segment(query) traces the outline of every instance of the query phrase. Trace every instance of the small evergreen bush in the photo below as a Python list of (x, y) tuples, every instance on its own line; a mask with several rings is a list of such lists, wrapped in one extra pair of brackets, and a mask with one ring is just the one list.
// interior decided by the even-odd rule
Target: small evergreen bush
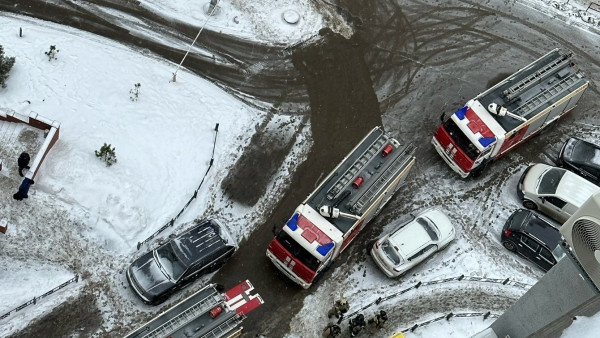
[(59, 51), (56, 47), (55, 45), (50, 45), (49, 51), (43, 53), (46, 54), (48, 57), (50, 62), (53, 59), (57, 59), (56, 55)]
[(99, 150), (95, 150), (95, 156), (105, 161), (107, 167), (117, 162), (116, 153), (115, 154), (115, 149), (113, 146), (112, 149), (110, 144), (104, 143), (104, 144)]
[(5, 81), (7, 80), (9, 76), (8, 74), (12, 68), (15, 62), (15, 57), (5, 57), (3, 47), (4, 46), (0, 45), (0, 85), (2, 88), (6, 88), (6, 83)]

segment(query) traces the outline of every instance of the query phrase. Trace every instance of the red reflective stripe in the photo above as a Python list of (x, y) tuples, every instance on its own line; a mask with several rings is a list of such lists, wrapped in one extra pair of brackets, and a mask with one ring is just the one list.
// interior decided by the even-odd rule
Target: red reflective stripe
[(481, 119), (470, 107), (465, 115), (469, 121), (467, 125), (468, 127), (474, 134), (479, 132), (483, 137), (494, 137), (494, 134)]
[(262, 304), (258, 298), (254, 298), (239, 307), (235, 309), (235, 311), (240, 314), (245, 315)]
[(332, 242), (331, 238), (329, 237), (315, 225), (302, 215), (300, 215), (297, 223), (300, 228), (303, 229), (302, 237), (306, 239), (309, 243), (313, 243), (315, 240), (321, 245)]
[(251, 288), (247, 281), (244, 281), (232, 288), (226, 292), (225, 293), (225, 300), (230, 300), (241, 294), (245, 292)]

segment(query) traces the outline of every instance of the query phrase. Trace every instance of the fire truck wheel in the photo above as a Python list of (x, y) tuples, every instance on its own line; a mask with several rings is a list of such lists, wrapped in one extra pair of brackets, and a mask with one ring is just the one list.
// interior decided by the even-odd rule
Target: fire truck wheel
[(523, 206), (528, 209), (535, 210), (537, 210), (537, 206), (533, 201), (529, 200), (524, 200), (523, 202)]
[(480, 165), (473, 170), (471, 172), (471, 176), (475, 178), (479, 177), (491, 161), (491, 160), (487, 159), (489, 160), (484, 160)]

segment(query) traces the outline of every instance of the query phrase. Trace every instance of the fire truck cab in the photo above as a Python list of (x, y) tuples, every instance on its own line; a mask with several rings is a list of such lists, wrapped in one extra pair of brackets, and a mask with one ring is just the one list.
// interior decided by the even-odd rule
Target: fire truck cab
[(479, 174), (491, 162), (537, 134), (546, 127), (571, 111), (576, 105), (589, 83), (574, 64), (572, 53), (555, 49), (510, 76), (478, 96), (468, 101), (466, 105), (447, 118), (435, 132), (432, 143), (436, 150), (450, 167), (462, 177)]

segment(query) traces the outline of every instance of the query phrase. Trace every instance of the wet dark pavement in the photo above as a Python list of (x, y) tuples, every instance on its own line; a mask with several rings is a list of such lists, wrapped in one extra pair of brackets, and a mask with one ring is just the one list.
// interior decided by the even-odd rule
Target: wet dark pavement
[[(246, 335), (251, 337), (257, 334), (266, 334), (273, 337), (280, 337), (289, 331), (290, 317), (300, 309), (304, 298), (312, 289), (304, 290), (290, 281), (277, 270), (265, 256), (267, 244), (273, 239), (272, 226), (280, 228), (293, 211), (316, 186), (320, 177), (325, 177), (350, 150), (374, 127), (381, 124), (379, 107), (365, 62), (363, 44), (355, 38), (347, 40), (324, 29), (322, 43), (295, 50), (293, 54), (294, 63), (298, 68), (309, 92), (311, 110), (310, 115), (310, 122), (314, 143), (306, 161), (300, 164), (295, 174), (289, 190), (281, 199), (266, 222), (257, 228), (241, 246), (234, 256), (212, 279), (224, 285), (234, 285), (242, 278), (247, 278), (252, 281), (265, 301), (257, 314), (251, 314), (249, 320), (244, 325)], [(253, 167), (247, 165), (237, 166), (233, 170), (247, 172), (250, 180)]]
[[(308, 106), (309, 110), (298, 109), (279, 113), (304, 114), (309, 118), (314, 144), (306, 160), (298, 165), (289, 188), (264, 222), (242, 243), (238, 252), (212, 279), (228, 287), (248, 278), (267, 303), (251, 314), (244, 324), (248, 338), (262, 333), (270, 337), (280, 337), (289, 331), (289, 322), (300, 309), (305, 296), (315, 289), (303, 290), (283, 277), (265, 257), (266, 246), (273, 236), (271, 228), (280, 226), (319, 182), (373, 126), (382, 125), (402, 142), (414, 142), (418, 148), (417, 163), (405, 190), (409, 191), (430, 182), (420, 174), (437, 170), (447, 177), (453, 175), (428, 144), (441, 112), (454, 109), (479, 92), (501, 73), (497, 68), (478, 68), (481, 63), (493, 60), (504, 69), (517, 68), (524, 63), (519, 59), (498, 59), (495, 50), (509, 48), (523, 59), (532, 59), (559, 43), (573, 50), (579, 57), (581, 67), (596, 75), (599, 56), (574, 43), (551, 27), (546, 27), (510, 11), (510, 5), (481, 4), (472, 0), (441, 4), (436, 1), (343, 0), (336, 3), (329, 1), (358, 31), (350, 40), (325, 30), (321, 31), (322, 39), (314, 44), (288, 49), (282, 46), (260, 46), (212, 32), (203, 46), (229, 61), (227, 65), (215, 64), (212, 59), (192, 55), (185, 65), (191, 71), (212, 81), (241, 99), (250, 95), (280, 107), (284, 103), (293, 103), (300, 107)], [(197, 28), (178, 22), (173, 22), (141, 9), (134, 2), (94, 0), (83, 6), (77, 1), (65, 1), (59, 6), (36, 0), (0, 1), (0, 10), (20, 13), (87, 30), (142, 49), (147, 49), (178, 64), (186, 50), (162, 45), (132, 34), (119, 26), (115, 18), (98, 16), (88, 4), (121, 10), (156, 26), (165, 36), (180, 40), (184, 47), (196, 35)], [(359, 237), (340, 261), (358, 262), (365, 259), (360, 245), (369, 242), (382, 228), (383, 219), (410, 211), (422, 203), (401, 192)], [(234, 168), (236, 175), (231, 184), (252, 177), (251, 163), (240, 161)], [(31, 338), (51, 327), (50, 319), (44, 318), (28, 328)], [(258, 61), (268, 64), (248, 82), (246, 69)], [(545, 141), (533, 140), (531, 147), (541, 147), (536, 143), (557, 141), (565, 131), (560, 129), (545, 136)], [(522, 162), (537, 160), (537, 155), (526, 150), (516, 150)], [(265, 151), (259, 156), (279, 162), (283, 158)], [(582, 101), (580, 111), (585, 111), (598, 106)], [(241, 192), (229, 191), (233, 199), (242, 198)], [(505, 30), (520, 35), (520, 39), (511, 39)], [(590, 92), (597, 96), (597, 89), (592, 84)], [(244, 196), (251, 205), (254, 196)]]

